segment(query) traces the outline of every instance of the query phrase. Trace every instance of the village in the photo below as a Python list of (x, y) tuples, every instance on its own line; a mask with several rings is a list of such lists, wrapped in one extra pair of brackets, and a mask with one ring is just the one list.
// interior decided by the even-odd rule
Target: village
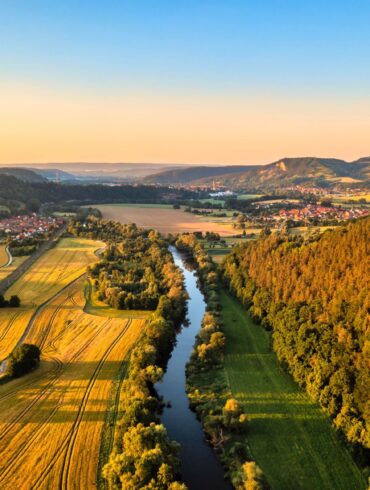
[(2, 235), (14, 239), (21, 240), (27, 238), (31, 238), (46, 234), (61, 227), (65, 223), (64, 219), (47, 216), (42, 216), (35, 213), (31, 213), (33, 214), (11, 217), (0, 220), (0, 236)]

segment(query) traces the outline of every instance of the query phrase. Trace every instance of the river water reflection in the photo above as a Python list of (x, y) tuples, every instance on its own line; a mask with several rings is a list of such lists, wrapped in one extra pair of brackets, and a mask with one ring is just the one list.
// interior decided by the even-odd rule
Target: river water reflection
[(194, 413), (190, 410), (185, 388), (185, 368), (191, 354), (196, 335), (199, 330), (205, 310), (204, 298), (197, 285), (197, 281), (194, 271), (190, 270), (183, 257), (175, 249), (170, 248), (176, 264), (184, 272), (185, 284), (189, 296), (188, 307), (188, 323), (181, 330), (177, 336), (176, 343), (169, 361), (166, 372), (161, 382), (156, 384), (156, 389), (159, 395), (163, 396), (164, 402), (171, 402), (171, 408), (165, 406), (161, 419), (166, 428), (171, 439), (175, 440), (181, 444), (182, 477), (189, 490), (218, 490), (231, 489), (230, 484), (224, 480), (224, 471), (216, 455), (210, 446), (205, 442), (201, 424)]

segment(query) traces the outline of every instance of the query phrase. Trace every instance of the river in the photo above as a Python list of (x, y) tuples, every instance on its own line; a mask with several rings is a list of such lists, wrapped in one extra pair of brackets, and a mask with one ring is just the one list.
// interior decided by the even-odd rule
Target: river
[(188, 321), (181, 329), (177, 336), (176, 343), (168, 363), (167, 369), (163, 378), (156, 386), (157, 393), (162, 396), (165, 402), (171, 402), (171, 407), (165, 407), (161, 419), (162, 423), (166, 426), (170, 438), (181, 444), (182, 478), (190, 490), (231, 490), (230, 484), (224, 480), (224, 473), (223, 468), (212, 448), (205, 442), (202, 427), (194, 412), (190, 410), (185, 387), (185, 367), (190, 357), (197, 333), (198, 333), (205, 310), (205, 303), (204, 298), (197, 285), (197, 279), (194, 271), (190, 270), (183, 257), (175, 249), (171, 248), (175, 263), (183, 272), (187, 291), (189, 296), (188, 305)]

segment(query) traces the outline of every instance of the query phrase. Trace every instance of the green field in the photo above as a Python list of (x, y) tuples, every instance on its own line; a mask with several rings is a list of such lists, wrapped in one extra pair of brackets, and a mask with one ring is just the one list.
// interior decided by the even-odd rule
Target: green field
[(359, 468), (355, 464), (347, 450), (339, 444), (337, 435), (318, 405), (312, 402), (305, 393), (301, 391), (288, 374), (283, 371), (270, 347), (270, 334), (252, 321), (239, 302), (223, 292), (221, 298), (223, 309), (224, 332), (227, 338), (225, 364), (225, 370), (232, 394), (242, 403), (246, 414), (251, 418), (246, 444), (252, 456), (262, 469), (269, 483), (274, 490), (296, 490), (300, 489), (313, 490), (345, 490), (366, 489), (366, 483)]
[(241, 194), (237, 196), (237, 199), (247, 200), (250, 199), (256, 199), (262, 197), (262, 194)]

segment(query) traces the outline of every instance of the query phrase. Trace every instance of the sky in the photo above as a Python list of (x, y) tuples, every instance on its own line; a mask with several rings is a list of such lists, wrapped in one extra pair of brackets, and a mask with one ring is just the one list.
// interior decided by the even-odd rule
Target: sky
[(251, 164), (268, 163), (285, 156), (322, 156), (353, 160), (370, 154), (370, 0), (361, 1), (233, 0), (184, 0), (78, 1), (0, 0), (0, 163), (88, 161), (93, 162), (146, 162), (202, 164)]

